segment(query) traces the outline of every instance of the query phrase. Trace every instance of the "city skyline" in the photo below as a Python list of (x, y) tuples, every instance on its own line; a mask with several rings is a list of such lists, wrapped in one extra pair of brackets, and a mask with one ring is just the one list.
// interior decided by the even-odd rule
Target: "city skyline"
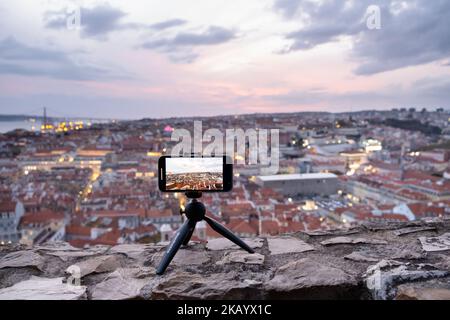
[[(159, 3), (86, 1), (33, 1), (21, 0), (0, 3), (0, 114), (26, 114), (44, 106), (58, 110), (60, 114), (69, 116), (130, 119), (167, 117), (313, 111), (343, 112), (371, 109), (390, 109), (394, 107), (447, 108), (450, 95), (450, 60), (449, 23), (450, 3), (438, 0), (431, 6), (423, 0), (405, 2), (392, 0), (374, 1), (253, 0), (238, 4), (220, 0), (189, 3), (175, 0)], [(373, 4), (380, 7), (381, 29), (371, 30), (366, 25), (366, 9)], [(79, 8), (81, 27), (73, 29), (67, 28), (67, 21)]]

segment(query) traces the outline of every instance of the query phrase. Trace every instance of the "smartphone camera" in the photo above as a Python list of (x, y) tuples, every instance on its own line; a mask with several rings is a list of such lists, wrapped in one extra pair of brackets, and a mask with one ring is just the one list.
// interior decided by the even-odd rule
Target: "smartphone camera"
[(227, 156), (207, 157), (192, 156), (190, 157), (178, 157), (164, 156), (159, 159), (158, 177), (159, 183), (159, 189), (163, 192), (187, 192), (191, 191), (208, 192), (227, 192), (232, 190), (233, 186), (233, 167), (231, 159)]

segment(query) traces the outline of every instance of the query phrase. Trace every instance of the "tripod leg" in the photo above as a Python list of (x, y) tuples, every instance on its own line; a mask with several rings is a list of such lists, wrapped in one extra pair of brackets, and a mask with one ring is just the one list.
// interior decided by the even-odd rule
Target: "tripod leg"
[(214, 230), (234, 243), (250, 253), (254, 253), (254, 250), (251, 248), (244, 242), (238, 237), (235, 235), (229, 230), (213, 219), (206, 216), (205, 215), (204, 219), (211, 227)]
[(167, 248), (166, 252), (157, 269), (156, 274), (160, 275), (163, 274), (166, 269), (170, 263), (181, 246), (183, 242), (188, 234), (192, 223), (188, 218), (178, 231), (168, 247)]
[(189, 231), (186, 237), (183, 242), (183, 245), (186, 246), (187, 246), (193, 234), (195, 229), (196, 223), (194, 222), (189, 230)]

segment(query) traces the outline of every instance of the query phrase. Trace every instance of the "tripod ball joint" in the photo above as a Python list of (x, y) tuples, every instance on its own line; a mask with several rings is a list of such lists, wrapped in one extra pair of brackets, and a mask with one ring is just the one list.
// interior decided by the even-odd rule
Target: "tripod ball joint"
[(206, 213), (206, 209), (203, 203), (202, 203), (195, 199), (194, 199), (188, 203), (184, 211), (185, 216), (186, 215), (188, 219), (193, 220), (198, 222), (199, 221), (203, 220), (204, 217)]
[(157, 269), (156, 273), (159, 275), (163, 274), (170, 263), (181, 246), (182, 244), (187, 245), (190, 240), (195, 229), (196, 223), (203, 220), (215, 231), (231, 241), (243, 249), (250, 253), (254, 253), (254, 250), (247, 245), (247, 244), (225, 227), (218, 222), (206, 215), (206, 209), (203, 203), (198, 200), (201, 196), (201, 193), (186, 193), (186, 196), (192, 200), (187, 204), (183, 213), (185, 214), (187, 218), (176, 234), (167, 248), (165, 253)]

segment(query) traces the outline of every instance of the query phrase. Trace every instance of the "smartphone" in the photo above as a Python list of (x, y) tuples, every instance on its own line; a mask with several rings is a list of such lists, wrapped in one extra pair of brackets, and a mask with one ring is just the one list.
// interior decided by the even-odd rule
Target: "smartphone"
[(209, 157), (201, 157), (197, 156), (187, 157), (180, 157), (162, 156), (159, 160), (159, 168), (158, 172), (159, 188), (162, 192), (183, 192), (190, 191), (213, 192), (227, 192), (232, 190), (233, 186), (233, 164), (229, 157), (225, 156)]

